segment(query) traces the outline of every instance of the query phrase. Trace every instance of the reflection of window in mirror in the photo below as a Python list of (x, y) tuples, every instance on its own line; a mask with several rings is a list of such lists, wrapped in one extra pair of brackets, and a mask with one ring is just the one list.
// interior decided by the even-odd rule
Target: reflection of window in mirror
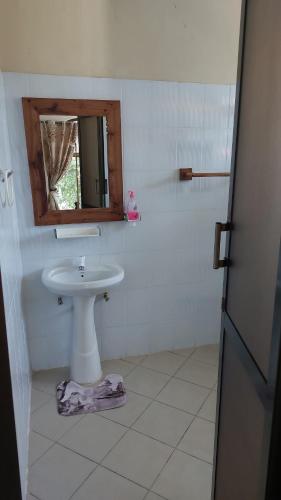
[(45, 176), (49, 210), (69, 210), (85, 208), (105, 208), (109, 206), (108, 180), (107, 144), (106, 121), (105, 117), (91, 116), (85, 116), (41, 115), (40, 120)]
[(108, 185), (108, 174), (106, 122), (105, 117), (90, 116), (78, 117), (79, 131), (80, 155), (81, 189), (82, 208), (101, 208), (109, 206)]

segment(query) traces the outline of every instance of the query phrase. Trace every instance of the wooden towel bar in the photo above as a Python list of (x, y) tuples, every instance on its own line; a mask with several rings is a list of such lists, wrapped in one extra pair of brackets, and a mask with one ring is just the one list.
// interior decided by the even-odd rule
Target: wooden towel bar
[(179, 170), (180, 174), (179, 179), (180, 177), (180, 181), (191, 181), (193, 178), (198, 177), (228, 177), (230, 176), (230, 172), (211, 172), (213, 173), (205, 172), (196, 172), (196, 173), (192, 171), (192, 168), (180, 168)]

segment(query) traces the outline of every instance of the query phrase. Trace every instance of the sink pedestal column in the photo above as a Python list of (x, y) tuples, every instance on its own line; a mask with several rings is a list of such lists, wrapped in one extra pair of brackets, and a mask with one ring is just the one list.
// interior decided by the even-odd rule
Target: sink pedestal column
[(73, 325), (73, 331), (72, 348), (70, 373), (71, 371), (71, 379), (79, 383), (95, 383), (102, 377), (102, 373), (95, 327), (94, 318), (94, 303), (96, 297), (80, 296), (75, 296), (73, 299), (74, 308)]

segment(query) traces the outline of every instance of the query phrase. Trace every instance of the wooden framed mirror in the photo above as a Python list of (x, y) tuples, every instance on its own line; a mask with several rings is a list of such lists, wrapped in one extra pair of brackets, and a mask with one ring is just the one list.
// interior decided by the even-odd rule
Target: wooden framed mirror
[(22, 99), (34, 213), (35, 225), (55, 225), (59, 224), (113, 221), (123, 220), (123, 192), (122, 169), (120, 101), (100, 100), (68, 99), (36, 98), (25, 97)]

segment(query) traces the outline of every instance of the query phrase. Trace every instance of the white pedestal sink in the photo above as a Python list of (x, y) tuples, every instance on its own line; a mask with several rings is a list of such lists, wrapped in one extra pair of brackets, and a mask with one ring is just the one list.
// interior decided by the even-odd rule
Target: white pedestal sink
[(103, 294), (111, 288), (121, 282), (124, 277), (124, 270), (120, 267), (116, 265), (100, 265), (94, 268), (86, 266), (85, 270), (81, 271), (73, 266), (61, 266), (45, 269), (42, 274), (42, 283), (53, 293), (64, 296), (72, 296), (74, 306), (73, 333), (71, 363), (70, 367), (72, 380), (81, 383), (94, 383), (101, 378), (102, 373), (94, 320), (94, 304), (96, 295)]

